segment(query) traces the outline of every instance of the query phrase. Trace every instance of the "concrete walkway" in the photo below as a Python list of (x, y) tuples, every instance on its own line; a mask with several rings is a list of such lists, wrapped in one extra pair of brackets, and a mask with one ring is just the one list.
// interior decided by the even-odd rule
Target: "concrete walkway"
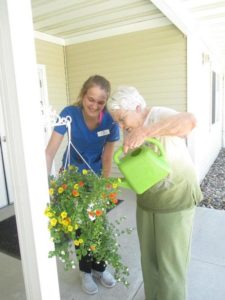
[(189, 295), (188, 300), (225, 300), (225, 211), (198, 207), (194, 227), (192, 247), (192, 254), (190, 268), (188, 277), (189, 281), (188, 289)]
[[(196, 213), (194, 226), (191, 262), (188, 277), (188, 300), (225, 300), (225, 211), (198, 207)], [(123, 262), (130, 268), (130, 275), (128, 279), (130, 283), (129, 289), (120, 284), (111, 289), (107, 289), (99, 285), (99, 293), (95, 295), (88, 295), (83, 292), (81, 288), (79, 273), (78, 268), (74, 270), (65, 272), (62, 265), (58, 263), (59, 275), (59, 281), (61, 296), (61, 300), (124, 300), (145, 300), (144, 296), (142, 276), (140, 262), (140, 254), (136, 230), (130, 235), (123, 235), (120, 240)], [(0, 299), (9, 300), (26, 300), (23, 279), (21, 261), (1, 253), (0, 252), (0, 269), (2, 270), (0, 280)], [(112, 210), (109, 214), (111, 220), (119, 219), (123, 215), (127, 217), (124, 227), (135, 227), (135, 212), (136, 202), (135, 195), (128, 191), (121, 193), (121, 199), (126, 199), (119, 206)]]
[[(225, 300), (225, 211), (203, 208), (198, 207), (196, 212), (193, 235), (191, 262), (188, 277), (188, 300)], [(62, 300), (85, 300), (89, 299), (96, 300), (112, 300), (116, 299), (125, 300), (145, 300), (144, 296), (143, 283), (140, 262), (140, 254), (136, 230), (131, 235), (127, 235), (120, 241), (121, 245), (121, 254), (125, 264), (129, 266), (130, 272), (129, 281), (131, 286), (127, 288), (120, 284), (111, 289), (107, 289), (99, 285), (99, 293), (91, 296), (84, 294), (81, 289), (79, 274), (78, 270), (66, 273), (60, 269), (59, 275)], [(125, 191), (120, 198), (126, 200), (110, 213), (110, 218), (113, 220), (125, 215), (127, 218), (126, 226), (135, 227), (135, 211), (136, 203), (135, 196), (132, 192)]]

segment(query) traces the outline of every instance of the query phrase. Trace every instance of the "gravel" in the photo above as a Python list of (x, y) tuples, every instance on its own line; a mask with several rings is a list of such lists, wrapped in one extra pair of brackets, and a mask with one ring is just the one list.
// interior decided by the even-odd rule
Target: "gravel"
[(225, 210), (225, 148), (222, 148), (219, 153), (216, 159), (211, 167), (209, 171), (201, 183), (201, 189), (203, 193), (203, 199), (200, 203), (199, 206), (204, 207), (215, 209)]

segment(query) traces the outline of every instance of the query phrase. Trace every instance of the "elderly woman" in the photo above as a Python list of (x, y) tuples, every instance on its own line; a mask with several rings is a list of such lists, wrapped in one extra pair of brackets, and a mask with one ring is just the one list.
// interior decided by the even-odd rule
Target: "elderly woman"
[(186, 299), (186, 277), (190, 253), (193, 222), (196, 204), (201, 200), (202, 196), (193, 164), (187, 149), (184, 137), (188, 135), (196, 125), (195, 117), (190, 113), (181, 113), (169, 108), (163, 107), (147, 107), (144, 99), (134, 87), (120, 87), (112, 95), (108, 102), (108, 108), (113, 118), (120, 126), (123, 130), (124, 134), (124, 153), (141, 145), (145, 142), (146, 138), (153, 137), (161, 142), (165, 150), (166, 156), (171, 168), (171, 172), (167, 178), (149, 189), (142, 194), (137, 196), (137, 209), (136, 214), (138, 235), (140, 244), (142, 271), (143, 275), (146, 300), (160, 299), (161, 300), (182, 300)]

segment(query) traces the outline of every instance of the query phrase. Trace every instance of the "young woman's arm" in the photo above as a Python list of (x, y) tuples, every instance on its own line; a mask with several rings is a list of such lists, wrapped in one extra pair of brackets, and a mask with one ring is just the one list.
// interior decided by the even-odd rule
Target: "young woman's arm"
[(110, 175), (112, 164), (113, 155), (114, 151), (115, 143), (117, 142), (107, 142), (104, 147), (103, 153), (102, 156), (103, 174), (104, 177), (109, 177)]
[(45, 151), (46, 157), (47, 168), (48, 174), (50, 174), (52, 166), (53, 160), (60, 145), (62, 141), (64, 136), (54, 131), (53, 131), (49, 141), (47, 147)]

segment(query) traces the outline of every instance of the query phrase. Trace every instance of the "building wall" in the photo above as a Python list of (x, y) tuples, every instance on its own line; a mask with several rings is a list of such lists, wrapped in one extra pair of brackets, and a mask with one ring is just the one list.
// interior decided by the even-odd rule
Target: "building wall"
[[(120, 84), (135, 85), (150, 105), (164, 105), (182, 111), (190, 111), (196, 115), (198, 123), (197, 127), (188, 138), (188, 146), (195, 163), (200, 180), (203, 179), (217, 155), (222, 145), (222, 115), (224, 99), (224, 88), (223, 75), (219, 65), (208, 49), (194, 36), (188, 37), (188, 42), (181, 32), (171, 24), (170, 26), (117, 36), (78, 44), (65, 47), (44, 41), (36, 40), (37, 62), (46, 66), (50, 104), (59, 112), (67, 103), (67, 83), (68, 85), (68, 102), (72, 103), (76, 98), (83, 83), (90, 75), (98, 73), (108, 78), (111, 82), (113, 90)], [(215, 124), (211, 124), (211, 76), (213, 69), (220, 76), (221, 86), (221, 96), (218, 104), (220, 113)], [(65, 147), (66, 140), (56, 158), (57, 170), (61, 164), (61, 157)], [(119, 175), (118, 169), (114, 164), (112, 175)], [(118, 142), (117, 147), (121, 146)]]
[(49, 42), (36, 39), (35, 41), (37, 58), (37, 63), (45, 65), (47, 78), (48, 92), (49, 102), (52, 106), (58, 113), (67, 103), (67, 91), (66, 76), (66, 72), (64, 54), (64, 46), (59, 45), (55, 44)]
[[(69, 46), (66, 47), (66, 55), (69, 93), (69, 102), (74, 102), (84, 81), (91, 75), (96, 74), (100, 74), (109, 79), (112, 85), (112, 91), (119, 85), (132, 85), (136, 87), (144, 97), (150, 106), (157, 105), (170, 107), (182, 111), (186, 111), (187, 104), (186, 100), (186, 39), (180, 31), (174, 26), (169, 26), (132, 33), (83, 43)], [(118, 174), (118, 168), (114, 165), (113, 170), (113, 174)]]
[(66, 47), (67, 70), (68, 76), (69, 94), (70, 102), (75, 99), (84, 80), (91, 75), (97, 73), (107, 77), (111, 81), (113, 89), (119, 85), (124, 84), (132, 85), (136, 86), (151, 105), (166, 105), (182, 111), (186, 111), (186, 39), (181, 32), (171, 25), (170, 26), (117, 36), (69, 46)]
[[(194, 112), (197, 118), (197, 127), (193, 132), (189, 139), (190, 150), (195, 163), (200, 180), (202, 180), (208, 171), (210, 167), (216, 158), (222, 146), (222, 111), (224, 98), (223, 85), (223, 75), (219, 65), (216, 60), (215, 56), (212, 55), (205, 45), (204, 45), (196, 38), (193, 36), (188, 38), (187, 47), (188, 61), (188, 79), (187, 83), (188, 89), (188, 110)], [(212, 125), (212, 71), (216, 72), (218, 77), (220, 89), (220, 95), (218, 92), (216, 106), (217, 113), (216, 122)]]
[[(64, 46), (59, 45), (37, 39), (35, 41), (36, 49), (37, 63), (45, 65), (47, 81), (47, 86), (49, 103), (53, 110), (59, 113), (63, 107), (67, 105), (67, 93), (66, 70), (65, 63)], [(55, 168), (57, 172), (61, 166), (61, 160), (66, 144), (66, 140), (65, 138), (58, 152), (55, 159)]]

